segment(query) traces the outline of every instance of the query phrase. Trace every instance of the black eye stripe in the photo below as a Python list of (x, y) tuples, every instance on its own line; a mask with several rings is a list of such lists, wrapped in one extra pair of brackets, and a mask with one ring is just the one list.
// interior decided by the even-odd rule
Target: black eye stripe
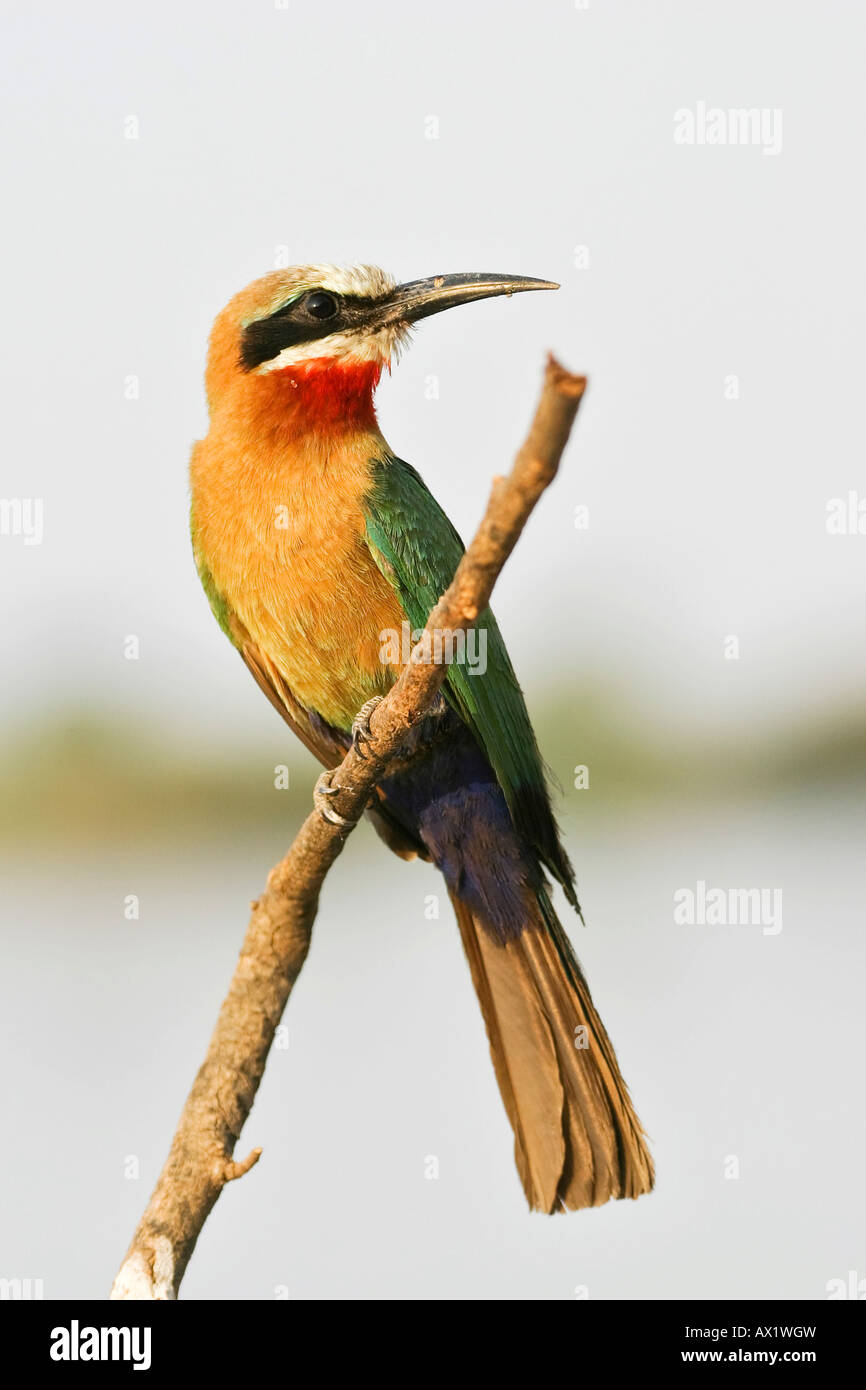
[[(366, 297), (346, 295), (321, 287), (312, 288), (288, 303), (266, 318), (252, 322), (242, 330), (240, 360), (243, 368), (249, 371), (275, 358), (286, 348), (313, 342), (337, 332), (363, 328), (368, 321), (371, 313), (385, 297)], [(326, 305), (317, 303), (317, 295), (334, 302), (337, 311), (327, 317), (317, 316), (315, 310)]]

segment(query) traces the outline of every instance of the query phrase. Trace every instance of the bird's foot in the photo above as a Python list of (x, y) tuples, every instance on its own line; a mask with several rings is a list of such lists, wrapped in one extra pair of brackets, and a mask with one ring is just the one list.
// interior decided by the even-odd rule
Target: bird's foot
[(370, 718), (373, 712), (382, 701), (383, 697), (376, 696), (367, 701), (356, 714), (351, 727), (353, 749), (362, 758), (367, 757), (363, 750), (363, 745), (371, 741), (372, 733), (370, 726)]
[(320, 816), (328, 823), (339, 827), (348, 829), (354, 826), (357, 822), (339, 814), (331, 803), (330, 799), (339, 794), (340, 789), (330, 784), (333, 772), (329, 770), (322, 773), (316, 782), (313, 794), (313, 801), (314, 807)]

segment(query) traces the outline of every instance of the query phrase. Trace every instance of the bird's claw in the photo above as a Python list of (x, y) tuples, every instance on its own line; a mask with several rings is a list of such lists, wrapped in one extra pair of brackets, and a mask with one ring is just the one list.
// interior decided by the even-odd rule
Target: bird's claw
[(365, 759), (366, 755), (363, 750), (363, 745), (371, 741), (372, 733), (370, 726), (370, 718), (374, 710), (382, 701), (383, 697), (376, 696), (367, 701), (356, 714), (351, 727), (352, 739), (352, 746), (359, 757)]
[(338, 795), (340, 789), (331, 785), (332, 771), (326, 771), (321, 774), (316, 783), (313, 794), (313, 804), (319, 815), (328, 823), (343, 828), (352, 828), (357, 822), (340, 815), (329, 803), (328, 798)]

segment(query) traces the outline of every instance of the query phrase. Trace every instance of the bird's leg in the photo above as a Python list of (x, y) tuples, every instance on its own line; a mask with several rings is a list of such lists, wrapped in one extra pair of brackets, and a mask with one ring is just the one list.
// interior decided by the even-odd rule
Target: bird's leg
[[(339, 814), (329, 802), (329, 798), (335, 796), (339, 790), (331, 785), (332, 771), (326, 771), (320, 775), (315, 786), (313, 796), (314, 806), (323, 819), (332, 824), (345, 828), (349, 828), (357, 823)], [(383, 697), (377, 696), (365, 702), (355, 717), (351, 727), (352, 745), (359, 757), (364, 758), (363, 745), (371, 740), (370, 718), (376, 707), (380, 704)]]
[(363, 745), (371, 740), (372, 736), (370, 725), (370, 718), (374, 710), (381, 702), (384, 697), (376, 696), (365, 702), (354, 718), (351, 728), (353, 746), (358, 756), (364, 758)]
[(332, 770), (327, 770), (321, 774), (316, 783), (313, 794), (313, 801), (314, 807), (322, 818), (328, 823), (347, 829), (353, 827), (357, 822), (341, 815), (329, 804), (329, 798), (338, 794), (340, 789), (331, 786)]

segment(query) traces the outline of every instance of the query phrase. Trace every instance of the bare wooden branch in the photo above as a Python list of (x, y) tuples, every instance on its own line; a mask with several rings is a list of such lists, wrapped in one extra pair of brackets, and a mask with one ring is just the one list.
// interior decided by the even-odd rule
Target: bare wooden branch
[[(331, 777), (333, 807), (347, 824), (332, 824), (315, 811), (308, 816), (286, 856), (271, 870), (263, 896), (255, 903), (238, 963), (205, 1057), (183, 1109), (166, 1162), (111, 1290), (113, 1299), (174, 1299), (206, 1218), (226, 1183), (244, 1175), (258, 1160), (262, 1151), (255, 1148), (241, 1164), (231, 1157), (262, 1078), (270, 1046), (294, 984), (306, 959), (323, 880), (369, 801), (375, 783), (404, 740), (408, 729), (423, 716), (445, 678), (447, 666), (429, 661), (429, 646), (419, 641), (398, 681), (370, 718), (371, 738), (361, 754), (352, 748)], [(554, 478), (587, 382), (549, 358), (536, 414), (509, 476), (495, 480), (484, 518), (451, 583), (429, 616), (427, 633), (444, 633), (469, 626), (488, 605), (493, 586), (539, 497)]]

